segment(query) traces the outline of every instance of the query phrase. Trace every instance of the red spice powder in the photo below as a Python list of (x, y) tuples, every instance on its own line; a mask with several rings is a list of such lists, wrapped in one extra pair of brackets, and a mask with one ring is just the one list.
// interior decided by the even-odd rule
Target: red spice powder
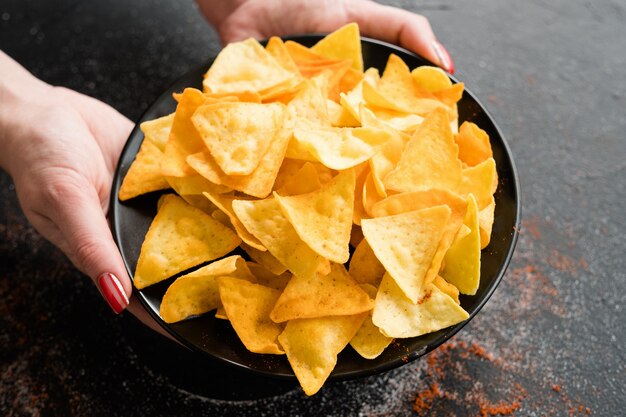
[(553, 391), (557, 392), (557, 393), (561, 391), (561, 386), (556, 384), (552, 385), (552, 387)]
[(418, 300), (417, 304), (421, 304), (428, 300), (431, 296), (432, 295), (432, 291), (427, 291), (424, 296), (420, 299)]
[(419, 412), (429, 410), (431, 409), (433, 401), (434, 400), (441, 397), (442, 393), (439, 388), (439, 385), (435, 382), (428, 388), (418, 393), (414, 401), (413, 408), (414, 410)]

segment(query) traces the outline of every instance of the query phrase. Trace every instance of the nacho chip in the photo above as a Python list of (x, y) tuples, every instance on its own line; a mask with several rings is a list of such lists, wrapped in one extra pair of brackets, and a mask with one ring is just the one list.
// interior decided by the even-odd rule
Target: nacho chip
[(304, 391), (309, 396), (315, 394), (322, 386), (336, 365), (338, 353), (342, 351), (353, 337), (366, 317), (367, 313), (350, 316), (338, 316), (293, 320), (287, 323), (285, 329), (278, 339), (285, 352), (294, 372)]
[(211, 67), (205, 75), (203, 86), (206, 93), (221, 93), (228, 94), (246, 91), (255, 92), (262, 96), (268, 92), (280, 86), (290, 84), (296, 79), (295, 75), (282, 67), (271, 54), (266, 51), (256, 40), (251, 38), (244, 41), (229, 44), (219, 53)]
[(284, 43), (280, 37), (272, 36), (269, 40), (265, 48), (267, 51), (269, 53), (275, 58), (279, 65), (289, 72), (298, 76), (300, 76), (300, 73), (294, 61), (287, 50)]
[(217, 279), (219, 290), (220, 298), (227, 316), (235, 331), (242, 342), (249, 351), (257, 353), (270, 354), (281, 354), (285, 353), (278, 342), (278, 336), (282, 333), (284, 326), (272, 322), (269, 318), (269, 313), (280, 295), (280, 291), (233, 277), (221, 277)]
[(156, 215), (147, 233), (141, 249), (134, 277), (134, 284), (137, 289), (142, 289), (148, 286), (166, 279), (175, 274), (205, 262), (224, 256), (238, 246), (241, 241), (231, 230), (224, 226), (202, 211), (187, 204), (180, 198), (173, 195), (168, 195)]
[(296, 231), (282, 211), (279, 204), (274, 197), (263, 200), (250, 201), (242, 200), (233, 200), (233, 211), (249, 232), (256, 236), (259, 240), (268, 250), (273, 255), (295, 275), (307, 276), (314, 275), (322, 259), (306, 243), (301, 240)]
[(433, 283), (437, 288), (450, 297), (458, 304), (460, 304), (459, 295), (459, 289), (453, 285), (447, 282), (445, 279), (438, 275), (433, 281)]
[(492, 196), (490, 203), (479, 211), (479, 217), (480, 237), (481, 249), (483, 249), (489, 245), (492, 229), (494, 221), (495, 204), (495, 200)]
[(186, 88), (183, 92), (179, 102), (177, 106), (170, 133), (163, 152), (163, 157), (161, 163), (161, 171), (164, 176), (181, 177), (197, 174), (187, 163), (186, 160), (187, 156), (202, 151), (205, 145), (191, 121), (191, 117), (198, 107), (205, 103), (206, 98), (202, 92), (193, 88)]
[(292, 141), (296, 141), (299, 145), (315, 156), (316, 159), (329, 168), (339, 170), (348, 169), (368, 160), (376, 151), (376, 147), (388, 140), (389, 134), (383, 130), (368, 128), (325, 128), (304, 122), (295, 128)]
[(411, 76), (414, 83), (418, 90), (433, 93), (446, 89), (452, 86), (452, 83), (445, 71), (440, 68), (432, 66), (421, 66), (411, 70)]
[(264, 104), (250, 103), (220, 103), (200, 106), (192, 117), (192, 122), (216, 162), (223, 172), (228, 175), (249, 175), (255, 170), (281, 128), (285, 110), (283, 105), (279, 103)]
[(462, 178), (459, 189), (461, 194), (473, 194), (477, 201), (479, 210), (483, 209), (489, 205), (497, 188), (498, 181), (495, 161), (492, 157), (480, 163), (475, 166), (466, 168), (462, 170)]
[(214, 262), (179, 278), (167, 289), (160, 306), (160, 314), (165, 323), (174, 323), (185, 319), (191, 316), (206, 313), (221, 306), (216, 278), (221, 276), (228, 275), (251, 281), (255, 280), (244, 259), (237, 255), (235, 255)]
[(470, 193), (468, 207), (464, 220), (464, 224), (468, 226), (471, 230), (470, 234), (454, 241), (446, 253), (445, 258), (445, 266), (441, 274), (445, 280), (458, 288), (461, 293), (465, 294), (474, 295), (479, 287), (480, 277), (480, 262), (481, 254), (478, 209), (474, 196)]
[(492, 157), (493, 155), (489, 138), (486, 132), (473, 123), (465, 121), (461, 126), (458, 135), (455, 136), (455, 140), (459, 148), (459, 158), (466, 164), (470, 166), (474, 166)]
[(350, 275), (360, 284), (370, 284), (376, 286), (379, 284), (385, 272), (385, 268), (378, 259), (365, 238), (363, 239), (356, 248), (350, 260), (349, 269)]
[(415, 191), (433, 188), (440, 188), (454, 190), (458, 188), (461, 181), (461, 163), (457, 156), (458, 148), (453, 139), (446, 113), (442, 111), (435, 111), (425, 119), (406, 146), (397, 166), (384, 178), (385, 188), (400, 191)]
[(416, 337), (457, 324), (469, 318), (469, 314), (450, 297), (437, 288), (434, 284), (429, 284), (422, 289), (418, 295), (418, 301), (416, 302), (407, 298), (390, 274), (386, 274), (383, 278), (376, 299), (372, 319), (373, 323), (380, 328), (381, 332), (388, 337), (403, 338)]
[(427, 272), (431, 264), (451, 213), (450, 207), (445, 206), (436, 207), (380, 218), (362, 220), (362, 227), (365, 238), (377, 257), (405, 294), (413, 303), (417, 302)]
[(153, 143), (162, 153), (165, 149), (165, 145), (169, 137), (175, 114), (173, 113), (168, 115), (152, 120), (141, 123), (140, 128), (144, 134), (146, 139)]
[(281, 196), (275, 192), (274, 195), (283, 212), (295, 229), (299, 237), (312, 249), (324, 258), (334, 262), (345, 263), (349, 257), (349, 242), (353, 216), (355, 179), (354, 170), (350, 169), (339, 174), (331, 181), (318, 190), (305, 194), (290, 196)]
[(311, 51), (326, 57), (343, 60), (347, 59), (352, 62), (352, 68), (358, 71), (363, 71), (363, 62), (361, 48), (361, 43), (359, 29), (357, 23), (349, 23), (331, 33), (326, 36), (312, 47)]
[(276, 303), (270, 315), (271, 319), (277, 322), (283, 322), (295, 319), (348, 315), (369, 311), (373, 308), (373, 302), (352, 277), (348, 274), (343, 265), (331, 263), (331, 272), (325, 276), (320, 274), (305, 276), (294, 275)]
[(262, 158), (257, 168), (251, 174), (247, 175), (230, 176), (223, 173), (209, 152), (205, 151), (194, 154), (187, 157), (187, 161), (194, 170), (213, 183), (220, 184), (245, 193), (252, 196), (260, 198), (265, 198), (270, 194), (278, 171), (283, 160), (290, 137), (290, 133), (283, 129), (273, 140), (268, 151)]
[(146, 193), (169, 188), (169, 184), (161, 174), (160, 164), (162, 156), (162, 152), (150, 141), (144, 140), (133, 162), (127, 172), (120, 188), (118, 196), (121, 201), (124, 201)]
[(315, 166), (309, 162), (305, 162), (300, 169), (291, 176), (292, 177), (287, 178), (282, 186), (276, 190), (276, 193), (285, 196), (290, 196), (310, 193), (319, 190), (322, 185), (320, 181), (318, 171)]
[[(379, 356), (393, 340), (393, 339), (382, 334), (377, 326), (372, 323), (372, 312), (370, 312), (353, 338), (351, 339), (350, 344), (358, 354), (367, 359), (373, 359)], [(364, 291), (373, 299), (376, 297), (377, 292), (377, 288), (368, 284), (360, 285)]]

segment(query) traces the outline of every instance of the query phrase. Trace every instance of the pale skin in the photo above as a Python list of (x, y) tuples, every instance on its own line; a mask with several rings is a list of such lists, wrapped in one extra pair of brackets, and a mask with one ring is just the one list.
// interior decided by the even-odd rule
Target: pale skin
[[(132, 284), (109, 228), (107, 214), (113, 174), (121, 151), (134, 124), (107, 104), (65, 88), (52, 86), (36, 78), (0, 50), (0, 131), (0, 166), (13, 178), (21, 207), (30, 223), (47, 239), (63, 251), (77, 268), (97, 283), (103, 273), (114, 274), (130, 303), (122, 301), (121, 310), (125, 307), (154, 330), (161, 329), (132, 296)], [(197, 0), (198, 6), (207, 19), (217, 30), (224, 44), (252, 37), (259, 39), (277, 35), (329, 32), (349, 22), (357, 21), (363, 35), (400, 45), (417, 53), (448, 70), (454, 69), (447, 53), (443, 54), (427, 19), (422, 16), (365, 0), (323, 0), (313, 2), (309, 0)]]

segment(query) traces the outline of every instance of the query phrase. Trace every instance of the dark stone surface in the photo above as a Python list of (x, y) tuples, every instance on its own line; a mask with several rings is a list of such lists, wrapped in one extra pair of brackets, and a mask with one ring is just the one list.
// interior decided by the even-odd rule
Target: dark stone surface
[[(10, 416), (130, 416), (209, 415), (238, 416), (291, 415), (479, 415), (497, 405), (505, 405), (518, 416), (622, 415), (626, 406), (625, 248), (626, 158), (626, 6), (619, 0), (592, 2), (580, 0), (524, 1), (479, 0), (462, 2), (428, 0), (417, 3), (400, 0), (394, 3), (429, 16), (437, 34), (455, 59), (458, 77), (484, 101), (511, 143), (522, 181), (524, 226), (510, 271), (484, 310), (454, 339), (422, 360), (385, 374), (360, 380), (328, 384), (316, 397), (308, 398), (288, 384), (254, 378), (194, 357), (149, 332), (128, 315), (113, 317), (90, 281), (74, 270), (68, 261), (28, 225), (19, 209), (11, 179), (0, 172), (0, 414)], [(45, 81), (70, 87), (110, 103), (131, 119), (136, 119), (167, 85), (220, 49), (215, 35), (189, 3), (169, 1), (15, 1), (0, 3), (0, 47)], [(416, 397), (423, 407), (413, 411)]]

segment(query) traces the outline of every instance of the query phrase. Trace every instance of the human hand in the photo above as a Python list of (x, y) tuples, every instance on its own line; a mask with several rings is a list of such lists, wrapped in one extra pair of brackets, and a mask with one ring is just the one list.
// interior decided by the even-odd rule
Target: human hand
[[(97, 100), (65, 88), (53, 87), (37, 79), (0, 51), (0, 113), (0, 166), (12, 176), (21, 206), (27, 218), (40, 233), (64, 252), (76, 267), (94, 280), (100, 291), (116, 314), (129, 306), (132, 287), (120, 254), (112, 238), (106, 217), (113, 174), (123, 146), (133, 126), (131, 122), (111, 107)], [(153, 329), (159, 328), (133, 298), (129, 309)]]
[(317, 1), (303, 0), (197, 0), (199, 6), (207, 19), (217, 30), (224, 44), (253, 37), (258, 39), (291, 34), (330, 32), (350, 22), (358, 23), (363, 35), (396, 44), (413, 51), (454, 74), (454, 64), (449, 54), (437, 40), (427, 19), (423, 16), (401, 9), (383, 5), (367, 0), (321, 0)]

